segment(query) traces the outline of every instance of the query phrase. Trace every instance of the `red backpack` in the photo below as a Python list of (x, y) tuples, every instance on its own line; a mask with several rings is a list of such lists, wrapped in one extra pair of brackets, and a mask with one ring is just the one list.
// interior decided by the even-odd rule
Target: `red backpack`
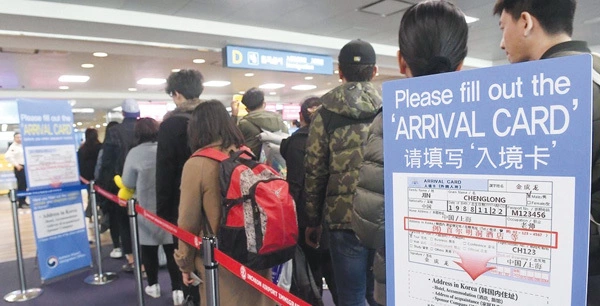
[(213, 148), (208, 148), (195, 152), (191, 157), (200, 156), (210, 158), (220, 162), (219, 178), (222, 197), (222, 214), (217, 237), (219, 249), (236, 260), (254, 270), (267, 269), (287, 261), (293, 257), (298, 237), (298, 228), (295, 204), (293, 198), (289, 192), (288, 183), (270, 166), (257, 162), (254, 156), (248, 148), (242, 147), (239, 151), (233, 152), (229, 155)]

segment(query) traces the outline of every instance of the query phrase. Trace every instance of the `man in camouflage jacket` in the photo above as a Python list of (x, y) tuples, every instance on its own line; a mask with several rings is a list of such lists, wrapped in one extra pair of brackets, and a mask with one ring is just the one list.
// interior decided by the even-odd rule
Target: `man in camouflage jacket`
[(307, 153), (305, 159), (308, 226), (306, 233), (307, 244), (318, 248), (323, 222), (329, 227), (330, 250), (340, 305), (364, 305), (367, 285), (367, 272), (373, 263), (368, 260), (370, 251), (360, 244), (351, 227), (352, 202), (358, 179), (360, 165), (363, 159), (362, 145), (367, 137), (369, 125), (380, 109), (381, 99), (379, 91), (370, 81), (375, 75), (377, 70), (375, 63), (375, 52), (369, 43), (359, 40), (354, 40), (345, 45), (340, 51), (339, 60), (339, 74), (344, 83), (321, 97), (322, 107), (316, 114), (310, 127), (307, 143)]

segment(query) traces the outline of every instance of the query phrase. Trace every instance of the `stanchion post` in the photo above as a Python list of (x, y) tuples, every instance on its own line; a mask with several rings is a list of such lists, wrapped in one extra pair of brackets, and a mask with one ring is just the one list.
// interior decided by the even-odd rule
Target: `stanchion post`
[(11, 202), (13, 222), (15, 245), (16, 250), (18, 271), (20, 283), (20, 289), (9, 293), (4, 296), (4, 300), (8, 302), (19, 302), (33, 299), (39, 296), (44, 291), (40, 288), (26, 289), (26, 281), (24, 271), (23, 257), (18, 216), (18, 208), (16, 190), (10, 189), (9, 196)]
[(93, 213), (94, 223), (94, 232), (96, 244), (96, 263), (98, 271), (96, 274), (92, 274), (85, 278), (84, 282), (88, 284), (95, 285), (102, 285), (107, 284), (113, 281), (118, 277), (116, 273), (111, 272), (103, 273), (102, 261), (101, 244), (99, 228), (97, 205), (95, 187), (95, 181), (91, 180), (89, 184), (89, 201), (88, 205), (91, 205)]
[(220, 304), (219, 298), (218, 271), (218, 264), (214, 258), (214, 250), (217, 246), (217, 241), (216, 237), (203, 237), (203, 241), (202, 245), (203, 249), (203, 262), (205, 269), (206, 273), (206, 286), (207, 306), (219, 306)]
[(137, 220), (137, 213), (135, 210), (135, 206), (136, 200), (133, 198), (127, 201), (128, 215), (130, 219), (131, 236), (132, 248), (134, 259), (134, 269), (136, 281), (136, 289), (138, 297), (138, 301), (140, 306), (144, 306), (144, 298), (142, 289), (143, 285), (142, 281), (141, 268), (139, 246), (139, 240)]

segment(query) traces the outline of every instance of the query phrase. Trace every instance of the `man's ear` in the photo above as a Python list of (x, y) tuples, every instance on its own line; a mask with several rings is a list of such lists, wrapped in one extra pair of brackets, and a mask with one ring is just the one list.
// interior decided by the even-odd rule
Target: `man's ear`
[(371, 79), (375, 77), (377, 75), (378, 71), (378, 67), (379, 66), (375, 65), (373, 70)]
[(523, 31), (523, 36), (527, 37), (528, 36), (530, 35), (533, 29), (534, 22), (533, 21), (533, 17), (530, 13), (526, 12), (522, 12), (520, 16), (519, 20), (521, 23), (521, 27)]
[(398, 50), (397, 53), (397, 58), (400, 70), (401, 73), (408, 76), (407, 70), (408, 72), (409, 70), (408, 66), (402, 55), (400, 50)]
[(463, 70), (462, 69), (464, 62), (465, 61), (461, 61), (457, 67), (456, 70), (457, 71)]

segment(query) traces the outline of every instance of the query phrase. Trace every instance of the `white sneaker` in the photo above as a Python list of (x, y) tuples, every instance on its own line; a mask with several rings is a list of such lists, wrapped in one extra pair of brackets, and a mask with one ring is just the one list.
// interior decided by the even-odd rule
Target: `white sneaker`
[(175, 290), (172, 292), (173, 304), (176, 306), (182, 305), (184, 301), (184, 295), (182, 290)]
[(145, 289), (145, 293), (150, 296), (154, 298), (159, 298), (161, 294), (160, 289), (160, 284), (157, 283), (151, 286), (146, 286)]
[(123, 254), (121, 248), (114, 248), (110, 253), (110, 257), (113, 258), (117, 259), (118, 258), (122, 258), (123, 256)]

